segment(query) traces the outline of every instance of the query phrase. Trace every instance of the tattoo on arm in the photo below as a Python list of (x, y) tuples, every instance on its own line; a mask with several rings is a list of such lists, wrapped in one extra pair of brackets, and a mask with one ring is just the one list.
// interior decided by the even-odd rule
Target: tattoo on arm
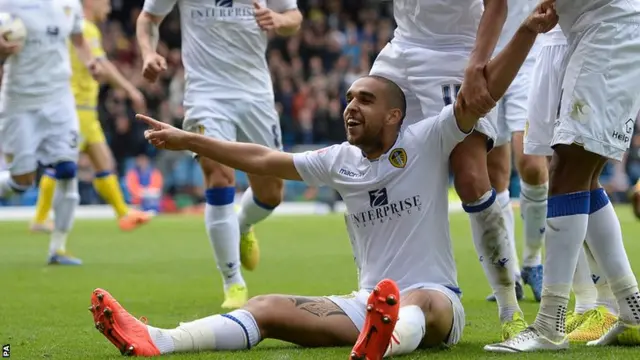
[(290, 297), (289, 300), (293, 303), (295, 307), (299, 309), (321, 318), (332, 316), (347, 316), (343, 310), (334, 303), (328, 299), (324, 298), (317, 297), (313, 298), (309, 297)]

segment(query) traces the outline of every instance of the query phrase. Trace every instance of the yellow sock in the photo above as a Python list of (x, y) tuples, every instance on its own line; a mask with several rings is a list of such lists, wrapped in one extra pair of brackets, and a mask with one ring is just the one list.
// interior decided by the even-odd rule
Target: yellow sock
[(112, 206), (116, 213), (118, 218), (125, 216), (128, 212), (128, 207), (124, 199), (117, 177), (113, 174), (107, 172), (97, 173), (93, 183), (94, 187), (98, 193), (106, 202)]
[(34, 223), (41, 224), (45, 223), (49, 218), (49, 214), (52, 207), (56, 184), (56, 181), (53, 173), (45, 172), (42, 176), (40, 180), (38, 197), (36, 207), (36, 212), (34, 220)]

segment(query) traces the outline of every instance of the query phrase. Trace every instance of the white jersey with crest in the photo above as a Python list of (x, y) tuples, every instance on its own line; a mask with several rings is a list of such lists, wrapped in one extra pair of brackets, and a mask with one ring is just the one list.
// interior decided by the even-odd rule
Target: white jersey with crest
[(457, 276), (449, 230), (447, 189), (449, 184), (448, 167), (450, 151), (467, 135), (459, 130), (451, 106), (447, 106), (436, 116), (408, 126), (402, 130), (394, 146), (377, 160), (368, 160), (358, 147), (345, 143), (294, 155), (294, 164), (303, 181), (314, 186), (326, 185), (338, 191), (346, 205), (345, 221), (348, 230), (359, 275), (359, 288), (371, 291), (380, 280), (389, 278), (397, 282), (401, 291), (413, 285), (427, 283), (443, 285), (458, 293)]
[[(182, 35), (182, 60), (185, 67), (185, 89), (184, 104), (187, 118), (205, 118), (211, 116), (208, 101), (212, 99), (250, 100), (257, 99), (273, 101), (272, 83), (265, 55), (267, 47), (267, 33), (261, 30), (256, 22), (252, 0), (145, 0), (144, 11), (159, 16), (164, 16), (172, 10), (175, 4), (179, 6)], [(297, 0), (259, 0), (260, 4), (280, 13), (289, 10), (297, 9)]]
[(578, 32), (583, 30), (592, 25), (605, 22), (614, 22), (630, 16), (640, 16), (640, 0), (556, 0), (556, 9), (559, 19), (559, 24), (566, 36), (572, 32)]
[(394, 41), (409, 43), (437, 49), (451, 47), (457, 48), (470, 49), (474, 46), (477, 32), (483, 11), (483, 0), (393, 0), (394, 17), (397, 25), (394, 35)]
[(76, 33), (82, 33), (83, 25), (83, 10), (79, 0), (0, 0), (0, 12), (7, 12), (19, 18), (24, 22), (27, 32), (27, 36), (22, 50), (18, 54), (10, 56), (5, 60), (3, 68), (4, 72), (0, 94), (0, 109), (6, 110), (15, 109), (23, 110), (36, 108), (56, 100), (60, 92), (70, 92), (70, 86), (71, 68), (67, 41), (70, 35)]

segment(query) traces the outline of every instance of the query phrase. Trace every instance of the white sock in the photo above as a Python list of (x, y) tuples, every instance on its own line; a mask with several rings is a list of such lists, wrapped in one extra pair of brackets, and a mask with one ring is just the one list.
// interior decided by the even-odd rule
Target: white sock
[(66, 251), (66, 242), (68, 234), (72, 228), (75, 218), (75, 212), (79, 203), (78, 182), (76, 177), (71, 179), (57, 179), (53, 202), (54, 226), (54, 230), (51, 235), (49, 253), (52, 255), (57, 252), (62, 252)]
[(13, 180), (9, 171), (0, 171), (0, 199), (8, 198), (17, 193), (23, 193), (31, 187), (29, 186), (23, 186), (16, 184)]
[(511, 267), (511, 271), (516, 275), (516, 280), (520, 279), (520, 268), (515, 240), (515, 219), (509, 191), (508, 189), (497, 194), (496, 200), (501, 207), (504, 221), (507, 232), (511, 251), (509, 264)]
[(524, 232), (523, 265), (526, 267), (534, 267), (542, 264), (542, 250), (544, 235), (546, 228), (547, 200), (548, 187), (547, 183), (539, 185), (530, 185), (521, 180), (520, 207), (521, 215), (523, 220)]
[[(619, 312), (618, 304), (610, 288), (607, 280), (593, 256), (587, 245), (585, 248), (586, 260), (588, 261), (591, 272), (591, 278), (596, 290), (596, 306), (604, 306), (612, 314), (617, 316)], [(594, 228), (590, 226), (588, 227), (587, 238), (591, 236), (588, 230)]]
[(596, 301), (597, 293), (591, 275), (591, 270), (584, 249), (581, 249), (573, 280), (572, 288), (575, 296), (575, 313), (582, 314), (596, 307)]
[(247, 232), (254, 225), (265, 219), (272, 213), (275, 208), (262, 203), (254, 197), (252, 190), (249, 187), (242, 196), (241, 201), (241, 208), (238, 214), (238, 218), (240, 226), (240, 233), (243, 234)]
[(207, 201), (205, 208), (205, 224), (208, 235), (214, 251), (214, 255), (218, 268), (221, 273), (225, 287), (225, 291), (230, 286), (236, 284), (245, 285), (240, 268), (240, 235), (237, 214), (234, 208), (233, 197), (236, 190), (232, 187), (216, 188), (208, 189), (205, 194)]
[(398, 320), (394, 329), (393, 335), (384, 357), (406, 354), (410, 353), (416, 350), (426, 334), (426, 323), (425, 314), (419, 306), (415, 305), (409, 305), (400, 308), (399, 313)]
[(213, 350), (224, 351), (247, 350), (257, 345), (261, 340), (261, 333), (253, 316), (250, 312), (240, 309), (227, 314), (211, 316), (182, 324), (174, 329), (163, 329), (147, 326), (150, 335), (155, 345), (162, 354)]
[(483, 269), (492, 289), (498, 305), (501, 322), (512, 320), (514, 313), (521, 312), (515, 293), (515, 275), (508, 264), (511, 260), (512, 251), (509, 245), (509, 241), (501, 207), (496, 201), (496, 194), (494, 189), (485, 194), (476, 202), (463, 205), (464, 210), (469, 214), (474, 244), (482, 265)]
[(611, 290), (618, 302), (620, 320), (626, 323), (635, 325), (640, 324), (640, 295), (637, 281), (632, 270), (624, 246), (620, 224), (614, 209), (603, 189), (598, 189), (591, 192), (591, 214), (589, 215), (590, 235), (587, 239), (590, 251), (609, 283)]
[(544, 264), (542, 297), (539, 311), (533, 326), (545, 336), (554, 341), (561, 341), (565, 336), (565, 320), (573, 278), (587, 230), (590, 193), (587, 191), (548, 197), (547, 229), (545, 240), (546, 256)]

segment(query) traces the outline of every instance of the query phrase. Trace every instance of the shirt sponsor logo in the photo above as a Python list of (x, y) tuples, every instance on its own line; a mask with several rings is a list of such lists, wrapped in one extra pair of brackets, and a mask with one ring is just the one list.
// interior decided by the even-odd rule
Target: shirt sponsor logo
[(410, 215), (414, 212), (420, 212), (423, 205), (421, 201), (420, 195), (414, 195), (400, 200), (394, 201), (390, 200), (387, 188), (383, 188), (368, 191), (370, 209), (348, 215), (349, 219), (354, 226), (358, 228), (371, 226), (393, 220)]

